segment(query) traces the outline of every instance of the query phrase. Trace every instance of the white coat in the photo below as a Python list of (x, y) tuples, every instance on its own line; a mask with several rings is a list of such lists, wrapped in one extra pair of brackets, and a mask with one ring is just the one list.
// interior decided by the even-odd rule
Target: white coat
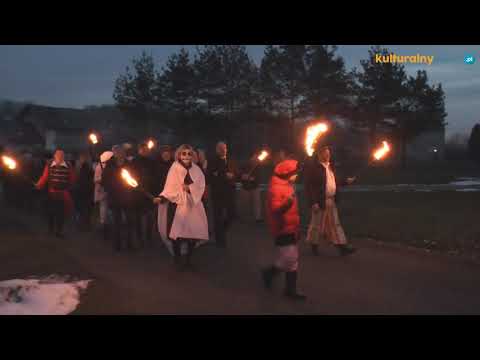
[(160, 195), (177, 205), (175, 214), (169, 235), (167, 232), (167, 217), (168, 203), (159, 204), (158, 213), (158, 226), (160, 234), (168, 249), (173, 254), (172, 245), (169, 239), (175, 240), (180, 238), (197, 240), (197, 245), (205, 242), (209, 240), (208, 223), (205, 210), (202, 201), (202, 197), (205, 190), (205, 178), (203, 173), (197, 165), (193, 163), (189, 170), (190, 176), (193, 182), (189, 187), (191, 193), (187, 193), (183, 188), (185, 178), (187, 174), (187, 169), (177, 161), (170, 167), (164, 188)]

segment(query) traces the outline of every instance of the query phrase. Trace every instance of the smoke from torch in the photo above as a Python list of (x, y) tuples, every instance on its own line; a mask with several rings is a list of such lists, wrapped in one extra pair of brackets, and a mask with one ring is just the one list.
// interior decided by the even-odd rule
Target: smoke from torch
[(3, 163), (8, 169), (13, 170), (16, 168), (16, 161), (13, 159), (9, 157), (4, 155), (3, 157), (2, 155), (2, 161)]
[(305, 143), (305, 149), (308, 156), (310, 157), (313, 155), (314, 151), (314, 146), (319, 136), (323, 134), (328, 131), (328, 126), (324, 123), (318, 123), (320, 124), (313, 125), (307, 128), (306, 138)]

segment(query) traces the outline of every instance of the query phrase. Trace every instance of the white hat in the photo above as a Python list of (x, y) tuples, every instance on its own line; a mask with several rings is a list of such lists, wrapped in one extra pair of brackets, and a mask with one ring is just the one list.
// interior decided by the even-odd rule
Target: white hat
[(106, 161), (110, 160), (113, 155), (113, 152), (111, 151), (106, 151), (102, 153), (100, 157), (100, 161), (103, 163), (108, 162)]

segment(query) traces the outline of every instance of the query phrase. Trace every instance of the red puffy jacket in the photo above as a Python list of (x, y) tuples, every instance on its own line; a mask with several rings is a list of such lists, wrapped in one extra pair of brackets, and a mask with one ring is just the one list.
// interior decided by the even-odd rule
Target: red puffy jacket
[[(275, 174), (271, 179), (269, 186), (267, 197), (267, 204), (266, 208), (267, 212), (267, 217), (271, 230), (272, 234), (276, 239), (279, 235), (290, 234), (297, 234), (299, 228), (300, 222), (298, 207), (298, 202), (295, 196), (289, 208), (288, 206), (289, 198), (295, 193), (293, 186), (285, 179), (278, 176), (279, 172), (277, 170), (281, 170), (285, 169), (285, 165), (293, 170), (296, 169), (297, 162), (294, 160), (287, 160), (277, 165), (275, 170)], [(287, 162), (292, 162), (290, 163), (284, 164)]]

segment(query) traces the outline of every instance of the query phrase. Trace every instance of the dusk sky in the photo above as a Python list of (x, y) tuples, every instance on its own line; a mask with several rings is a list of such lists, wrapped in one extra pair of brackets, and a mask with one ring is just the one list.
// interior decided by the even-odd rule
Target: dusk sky
[[(6, 99), (24, 101), (32, 101), (37, 104), (66, 107), (81, 107), (89, 105), (111, 104), (114, 82), (118, 75), (123, 72), (132, 58), (139, 55), (144, 50), (153, 55), (159, 67), (165, 62), (169, 55), (183, 47), (193, 51), (194, 46), (178, 45), (114, 45), (110, 46), (96, 45), (64, 45), (24, 46), (0, 45), (0, 99)], [(469, 133), (473, 125), (480, 120), (480, 46), (441, 45), (384, 45), (392, 52), (398, 55), (434, 55), (433, 65), (406, 64), (406, 68), (410, 75), (421, 69), (426, 69), (431, 82), (436, 84), (441, 82), (446, 94), (447, 128), (447, 134), (460, 133)], [(360, 60), (367, 57), (370, 45), (340, 45), (338, 54), (344, 57), (347, 67), (360, 66)], [(259, 64), (263, 53), (264, 45), (249, 45), (248, 48), (253, 59)], [(463, 62), (466, 54), (472, 54), (476, 59), (475, 64), (468, 65)]]

